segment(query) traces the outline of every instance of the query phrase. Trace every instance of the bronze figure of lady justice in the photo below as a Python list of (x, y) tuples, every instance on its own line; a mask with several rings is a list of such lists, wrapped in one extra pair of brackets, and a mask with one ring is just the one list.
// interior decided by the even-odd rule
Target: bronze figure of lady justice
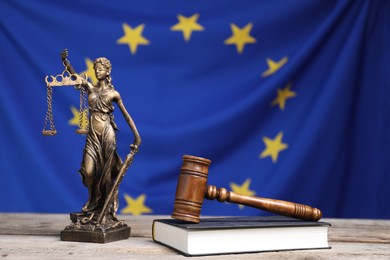
[[(83, 183), (88, 189), (89, 198), (79, 213), (71, 213), (72, 223), (61, 232), (61, 240), (69, 241), (92, 242), (104, 243), (122, 239), (127, 239), (130, 235), (130, 228), (124, 222), (117, 219), (116, 213), (118, 209), (118, 188), (141, 143), (141, 139), (134, 122), (125, 107), (119, 93), (111, 83), (111, 62), (106, 58), (102, 57), (95, 60), (94, 65), (95, 74), (98, 81), (96, 86), (87, 81), (85, 76), (76, 73), (68, 59), (68, 51), (64, 50), (60, 55), (66, 70), (61, 74), (51, 78), (46, 77), (48, 109), (46, 116), (44, 129), (42, 133), (46, 135), (56, 135), (52, 111), (52, 86), (69, 86), (74, 85), (76, 89), (80, 90), (80, 127), (77, 132), (87, 136), (80, 171)], [(123, 163), (116, 150), (116, 136), (115, 131), (118, 129), (114, 121), (113, 112), (114, 108), (113, 103), (117, 104), (134, 135), (134, 141), (130, 146), (130, 152)], [(86, 98), (89, 106), (88, 126), (84, 126), (82, 117), (86, 112)], [(50, 130), (46, 129), (48, 120), (50, 124)]]

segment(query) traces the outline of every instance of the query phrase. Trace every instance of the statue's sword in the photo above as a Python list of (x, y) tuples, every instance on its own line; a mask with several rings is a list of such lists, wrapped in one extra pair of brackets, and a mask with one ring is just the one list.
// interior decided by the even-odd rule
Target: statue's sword
[(124, 176), (126, 173), (133, 160), (134, 155), (137, 153), (137, 149), (133, 148), (131, 148), (131, 152), (127, 155), (125, 160), (122, 165), (118, 174), (117, 178), (116, 178), (111, 190), (106, 199), (103, 207), (99, 217), (97, 221), (98, 224), (101, 224), (104, 219), (106, 218), (108, 207), (113, 198), (114, 193), (117, 188), (118, 188), (122, 181)]

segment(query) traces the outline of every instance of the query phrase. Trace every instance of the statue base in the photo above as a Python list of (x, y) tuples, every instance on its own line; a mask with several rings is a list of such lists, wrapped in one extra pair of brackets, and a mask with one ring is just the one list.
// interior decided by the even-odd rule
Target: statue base
[(130, 238), (131, 228), (121, 221), (111, 218), (104, 223), (98, 224), (96, 221), (99, 214), (91, 213), (71, 213), (70, 216), (72, 223), (68, 226), (60, 233), (60, 237), (62, 241), (86, 242), (95, 243), (107, 243)]

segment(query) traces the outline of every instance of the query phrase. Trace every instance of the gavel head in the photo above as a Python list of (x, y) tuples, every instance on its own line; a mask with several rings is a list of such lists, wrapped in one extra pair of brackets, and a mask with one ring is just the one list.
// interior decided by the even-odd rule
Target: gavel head
[(172, 218), (197, 223), (201, 222), (199, 217), (205, 195), (207, 186), (208, 168), (211, 162), (209, 159), (187, 155), (183, 155), (183, 162), (180, 173), (179, 179), (178, 179), (174, 205), (174, 210), (172, 214)]

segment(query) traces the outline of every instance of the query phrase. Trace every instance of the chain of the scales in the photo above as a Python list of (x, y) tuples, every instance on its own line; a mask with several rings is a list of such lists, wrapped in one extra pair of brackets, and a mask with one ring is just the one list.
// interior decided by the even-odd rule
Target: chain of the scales
[[(57, 133), (54, 122), (52, 107), (52, 87), (48, 85), (47, 88), (47, 110), (44, 123), (44, 127), (42, 133), (43, 135), (47, 136), (51, 136), (56, 134)], [(46, 129), (47, 125), (48, 121), (50, 125), (50, 129)]]
[[(53, 113), (52, 105), (53, 101), (53, 93), (52, 86), (76, 86), (80, 91), (80, 96), (79, 119), (79, 128), (75, 131), (80, 134), (88, 134), (88, 112), (87, 97), (88, 93), (82, 84), (87, 79), (77, 74), (70, 74), (66, 68), (62, 73), (56, 76), (46, 76), (45, 80), (47, 85), (47, 110), (45, 118), (44, 126), (42, 134), (46, 136), (51, 136), (56, 135), (57, 131), (55, 127)], [(48, 122), (50, 125), (50, 129), (47, 129)]]
[(79, 117), (79, 128), (75, 131), (79, 134), (87, 134), (89, 129), (88, 121), (88, 107), (87, 100), (88, 94), (85, 88), (81, 86), (80, 91), (80, 98)]

